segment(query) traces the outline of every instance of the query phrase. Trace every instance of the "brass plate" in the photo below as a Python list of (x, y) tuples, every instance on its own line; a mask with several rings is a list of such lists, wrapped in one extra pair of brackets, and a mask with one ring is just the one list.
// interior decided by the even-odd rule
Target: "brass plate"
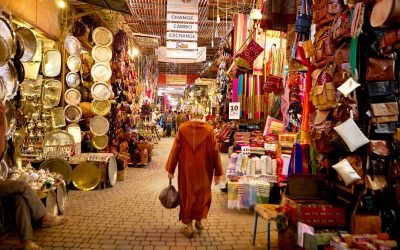
[(107, 100), (94, 100), (91, 104), (92, 111), (97, 115), (105, 116), (106, 115), (110, 112), (111, 108), (111, 105), (109, 101)]
[(99, 150), (101, 150), (107, 147), (108, 143), (108, 137), (107, 135), (103, 135), (101, 136), (94, 136), (92, 139), (92, 143), (95, 148)]
[(74, 186), (78, 189), (82, 191), (88, 191), (93, 189), (100, 183), (101, 175), (99, 168), (95, 164), (86, 162), (81, 162), (77, 167), (76, 166), (72, 172), (72, 182)]

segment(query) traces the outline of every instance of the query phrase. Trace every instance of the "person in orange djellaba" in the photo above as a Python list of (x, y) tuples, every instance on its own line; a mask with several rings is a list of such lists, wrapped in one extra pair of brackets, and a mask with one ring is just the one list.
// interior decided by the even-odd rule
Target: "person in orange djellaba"
[(207, 218), (212, 199), (211, 187), (213, 179), (215, 184), (219, 184), (223, 171), (217, 141), (211, 125), (202, 121), (204, 113), (203, 107), (199, 105), (195, 105), (191, 111), (191, 121), (184, 123), (180, 126), (177, 134), (166, 165), (166, 169), (169, 179), (173, 179), (177, 164), (178, 166), (178, 189), (180, 197), (180, 211), (179, 218), (184, 225), (181, 229), (180, 232), (190, 239), (194, 236), (193, 224), (193, 220), (195, 220), (195, 228), (198, 230), (204, 230), (204, 226), (201, 221)]

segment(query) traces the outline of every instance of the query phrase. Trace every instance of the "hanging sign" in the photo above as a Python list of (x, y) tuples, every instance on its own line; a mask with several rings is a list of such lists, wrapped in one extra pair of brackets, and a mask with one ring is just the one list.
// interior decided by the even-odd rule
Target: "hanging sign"
[(197, 49), (197, 42), (181, 42), (171, 41), (167, 41), (167, 49)]
[(198, 0), (168, 0), (167, 3), (167, 12), (182, 13), (198, 13)]
[(198, 30), (198, 24), (180, 23), (167, 23), (167, 30), (174, 31), (180, 31), (197, 32)]
[(198, 55), (198, 51), (196, 50), (185, 50), (177, 49), (173, 50), (167, 49), (167, 58), (178, 58), (182, 59), (183, 58), (192, 59), (196, 59)]
[(229, 105), (229, 119), (240, 119), (240, 103), (238, 102), (230, 102)]
[(198, 36), (197, 33), (193, 33), (175, 32), (167, 32), (167, 40), (175, 40), (192, 41), (197, 41)]
[(167, 74), (166, 77), (166, 81), (167, 85), (186, 85), (187, 81), (187, 75), (168, 74)]
[(167, 16), (167, 21), (170, 22), (180, 22), (191, 23), (189, 22), (197, 23), (198, 21), (198, 15), (196, 14), (184, 14), (172, 13), (168, 13)]

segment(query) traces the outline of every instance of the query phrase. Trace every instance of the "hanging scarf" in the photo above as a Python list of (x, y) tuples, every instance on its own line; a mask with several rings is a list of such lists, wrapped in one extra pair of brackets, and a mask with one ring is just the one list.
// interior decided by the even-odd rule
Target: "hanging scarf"
[(238, 102), (238, 90), (239, 80), (240, 79), (236, 78), (233, 80), (232, 93), (232, 102)]
[(243, 116), (243, 105), (244, 107), (243, 98), (243, 94), (244, 82), (244, 78), (243, 74), (241, 74), (238, 79), (238, 101), (240, 104), (241, 109), (240, 110), (240, 118), (244, 117)]
[(239, 204), (238, 187), (238, 182), (233, 182), (229, 181), (228, 184), (228, 208), (233, 209), (237, 209), (239, 208)]

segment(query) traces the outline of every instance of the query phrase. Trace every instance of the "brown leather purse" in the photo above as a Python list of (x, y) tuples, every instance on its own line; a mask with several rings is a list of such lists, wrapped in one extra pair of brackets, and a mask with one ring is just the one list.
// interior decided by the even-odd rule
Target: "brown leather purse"
[(372, 121), (375, 123), (382, 123), (397, 122), (398, 120), (399, 111), (398, 104), (397, 102), (389, 102), (385, 103), (375, 103), (371, 104), (372, 114)]
[(320, 68), (333, 61), (333, 57), (335, 53), (336, 47), (334, 43), (334, 41), (332, 37), (332, 32), (330, 28), (330, 26), (326, 26), (318, 31), (315, 35), (314, 45), (315, 49), (315, 66), (316, 68)]
[(380, 43), (381, 50), (383, 54), (390, 54), (394, 51), (396, 50), (400, 50), (400, 28), (396, 28), (398, 29), (386, 31), (382, 37)]
[(334, 60), (336, 65), (335, 73), (333, 75), (333, 80), (337, 88), (353, 75), (352, 74), (350, 64), (350, 45), (348, 44), (343, 44), (340, 48), (336, 50), (336, 52), (334, 56)]
[(350, 16), (350, 12), (348, 8), (346, 8), (346, 9), (338, 14), (333, 21), (331, 29), (332, 29), (332, 36), (334, 40), (336, 43), (340, 43), (346, 39), (350, 39), (351, 37), (351, 27)]
[(356, 184), (364, 184), (364, 175), (363, 166), (362, 168), (363, 163), (361, 157), (358, 155), (353, 154), (355, 155), (350, 155), (346, 157), (346, 158), (349, 163), (353, 168), (357, 174), (362, 178), (354, 183)]
[(341, 12), (344, 6), (343, 5), (341, 0), (314, 0), (314, 3), (312, 7), (313, 9), (313, 23), (315, 23), (317, 27), (317, 28), (322, 26), (327, 23), (331, 22), (339, 12)]
[(372, 58), (368, 57), (367, 60), (366, 81), (390, 81), (395, 80), (395, 60), (392, 58)]
[(385, 156), (389, 156), (391, 153), (391, 148), (389, 143), (387, 142), (389, 141), (379, 140), (370, 140), (370, 148), (371, 152), (377, 155), (385, 157)]
[(317, 69), (312, 73), (313, 81), (313, 85), (311, 91), (311, 97), (313, 105), (319, 110), (325, 110), (332, 109), (336, 107), (336, 89), (334, 84), (331, 80), (332, 76), (328, 72), (324, 72), (326, 69)]
[(315, 110), (310, 116), (310, 121), (311, 123), (309, 132), (311, 137), (312, 147), (320, 153), (329, 153), (334, 151), (334, 147), (331, 143), (332, 137), (333, 132), (334, 134), (333, 126), (333, 122), (327, 119), (328, 115), (329, 115), (329, 111), (325, 111)]

